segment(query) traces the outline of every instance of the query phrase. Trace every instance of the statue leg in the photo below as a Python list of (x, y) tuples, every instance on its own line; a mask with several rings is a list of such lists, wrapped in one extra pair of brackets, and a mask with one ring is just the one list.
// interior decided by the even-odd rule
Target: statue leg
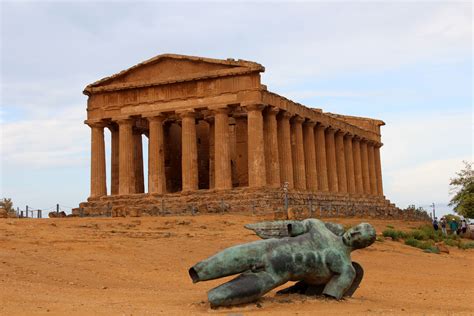
[(256, 300), (268, 292), (286, 282), (287, 280), (265, 271), (261, 271), (259, 272), (247, 272), (240, 275), (232, 280), (213, 289), (208, 292), (208, 299), (212, 307), (236, 305), (251, 302)]
[(257, 271), (263, 269), (265, 265), (262, 260), (264, 253), (264, 248), (261, 244), (251, 243), (228, 248), (198, 263), (189, 269), (189, 274), (194, 283), (202, 281), (215, 279), (248, 271)]

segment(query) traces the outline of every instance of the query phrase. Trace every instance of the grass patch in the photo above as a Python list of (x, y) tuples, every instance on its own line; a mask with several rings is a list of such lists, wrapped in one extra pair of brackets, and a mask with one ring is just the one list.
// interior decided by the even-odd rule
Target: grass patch
[(474, 242), (459, 242), (458, 247), (461, 249), (474, 249)]
[(440, 252), (438, 247), (433, 244), (435, 243), (431, 240), (423, 241), (416, 239), (413, 237), (409, 237), (405, 240), (405, 244), (410, 246), (424, 250), (425, 252), (434, 253), (438, 253)]
[(380, 236), (377, 236), (376, 239), (377, 242), (384, 242), (385, 241), (384, 237)]
[(405, 239), (407, 236), (405, 232), (397, 230), (391, 229), (387, 229), (382, 232), (382, 235), (385, 237), (390, 237), (393, 239), (391, 240), (397, 241), (400, 239)]
[(390, 225), (385, 226), (390, 229), (394, 229), (394, 226)]

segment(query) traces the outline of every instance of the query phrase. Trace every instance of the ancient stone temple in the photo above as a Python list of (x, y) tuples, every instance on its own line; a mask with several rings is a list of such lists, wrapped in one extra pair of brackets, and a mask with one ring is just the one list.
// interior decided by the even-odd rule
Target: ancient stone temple
[[(90, 197), (73, 212), (82, 215), (134, 215), (187, 212), (211, 212), (224, 209), (228, 211), (268, 211), (283, 207), (283, 187), (303, 200), (310, 197), (314, 208), (350, 208), (354, 212), (369, 206), (385, 213), (394, 208), (383, 195), (380, 149), (382, 145), (380, 129), (384, 122), (374, 119), (334, 114), (302, 105), (270, 91), (261, 82), (262, 65), (254, 62), (230, 59), (224, 60), (167, 54), (155, 57), (121, 72), (88, 85), (83, 92), (88, 98), (86, 124), (91, 128), (91, 172)], [(105, 147), (106, 128), (110, 131), (110, 149)], [(110, 160), (105, 157), (110, 150)], [(110, 171), (109, 184), (106, 175)]]

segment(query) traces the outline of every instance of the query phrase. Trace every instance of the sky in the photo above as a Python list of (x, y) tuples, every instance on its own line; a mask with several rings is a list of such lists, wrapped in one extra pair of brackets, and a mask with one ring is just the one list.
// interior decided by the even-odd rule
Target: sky
[(267, 68), (261, 79), (268, 89), (304, 104), (328, 112), (383, 119), (381, 157), (385, 196), (402, 208), (412, 204), (430, 209), (429, 205), (435, 202), (437, 214), (450, 212), (450, 180), (463, 166), (462, 160), (473, 161), (472, 60), (473, 3), (456, 1), (436, 2), (387, 1), (277, 2), (191, 2), (35, 1), (0, 1), (1, 58), (0, 89), (0, 197), (11, 197), (16, 207), (49, 210), (57, 204), (66, 211), (86, 200), (89, 193), (90, 128), (84, 124), (87, 98), (81, 91), (88, 84), (160, 54), (171, 53), (218, 58), (246, 59), (263, 64)]

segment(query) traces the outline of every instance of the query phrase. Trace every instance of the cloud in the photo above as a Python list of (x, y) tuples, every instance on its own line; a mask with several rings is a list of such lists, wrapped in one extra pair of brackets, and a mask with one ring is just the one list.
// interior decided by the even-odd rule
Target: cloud
[(469, 157), (457, 157), (459, 158), (425, 161), (420, 164), (410, 167), (389, 171), (384, 176), (389, 178), (388, 184), (385, 189), (385, 194), (400, 207), (405, 207), (411, 204), (420, 205), (428, 205), (432, 203), (443, 205), (447, 204), (451, 198), (449, 194), (449, 184), (450, 180), (463, 166), (462, 161), (471, 159)]
[(89, 144), (89, 133), (88, 128), (81, 123), (85, 118), (85, 110), (81, 107), (76, 107), (71, 109), (60, 111), (51, 115), (48, 117), (27, 119), (4, 124), (2, 127), (2, 149), (3, 147), (2, 164), (4, 167), (25, 168), (36, 168), (70, 166), (76, 166), (86, 163), (85, 158)]

